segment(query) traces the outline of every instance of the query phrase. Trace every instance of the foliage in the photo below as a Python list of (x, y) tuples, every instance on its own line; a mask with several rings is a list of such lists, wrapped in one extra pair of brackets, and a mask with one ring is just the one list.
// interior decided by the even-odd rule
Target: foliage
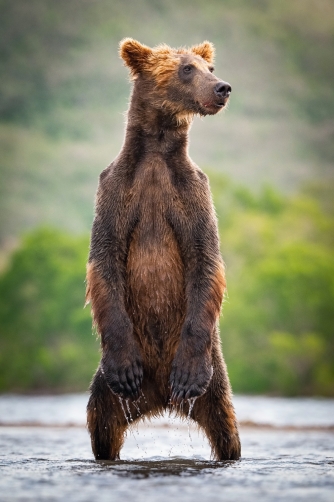
[[(129, 87), (124, 84), (128, 74), (117, 57), (118, 40), (130, 35), (148, 44), (190, 45), (205, 39), (213, 40), (217, 50), (216, 72), (231, 82), (233, 89), (228, 115), (195, 122), (191, 132), (190, 155), (202, 166), (204, 160), (216, 170), (209, 173), (220, 225), (222, 251), (227, 267), (228, 290), (221, 323), (224, 352), (235, 391), (334, 395), (333, 338), (333, 261), (334, 217), (332, 171), (334, 149), (332, 117), (334, 109), (333, 60), (334, 4), (331, 0), (260, 1), (256, 0), (186, 0), (180, 3), (175, 0), (130, 0), (127, 9), (122, 1), (53, 0), (0, 0), (0, 68), (2, 76), (0, 94), (0, 214), (0, 271), (21, 231), (46, 225), (25, 235), (0, 278), (0, 390), (86, 389), (98, 360), (98, 344), (91, 332), (89, 309), (82, 310), (88, 237), (70, 236), (88, 233), (92, 220), (92, 202), (99, 172), (117, 153), (122, 143), (124, 124), (122, 113), (127, 107)], [(274, 183), (256, 194), (245, 186), (236, 186), (221, 175), (222, 170), (258, 189), (262, 182)], [(289, 194), (311, 177), (304, 190), (291, 197), (282, 196), (277, 187)]]
[[(333, 255), (334, 221), (332, 213), (325, 213), (310, 190), (288, 199), (267, 186), (257, 195), (242, 187), (236, 187), (227, 179), (212, 171), (210, 178), (219, 220), (222, 252), (226, 263), (228, 290), (221, 321), (223, 347), (233, 387), (236, 392), (266, 393), (290, 395), (334, 395), (334, 367), (332, 355), (334, 351), (334, 260)], [(83, 310), (84, 284), (84, 272), (88, 249), (88, 237), (72, 237), (57, 230), (42, 228), (34, 231), (25, 237), (0, 278), (0, 390), (85, 390), (98, 362), (98, 343), (92, 334), (89, 309)]]
[(290, 199), (284, 198), (267, 187), (257, 198), (245, 189), (229, 187), (226, 181), (224, 191), (218, 176), (211, 172), (211, 180), (219, 216), (223, 255), (226, 260), (228, 293), (224, 306), (221, 329), (224, 351), (234, 389), (239, 392), (262, 392), (282, 394), (309, 394), (334, 395), (334, 364), (332, 356), (334, 352), (334, 260), (333, 255), (334, 221), (332, 217), (323, 213), (317, 201), (302, 194)]
[(300, 182), (313, 175), (324, 178), (331, 172), (334, 158), (333, 124), (334, 78), (333, 52), (334, 4), (332, 0), (269, 0), (265, 1), (253, 0), (186, 0), (182, 3), (175, 0), (128, 0), (127, 6), (120, 0), (56, 0), (0, 0), (0, 150), (0, 208), (2, 216), (0, 223), (0, 247), (7, 246), (8, 240), (37, 225), (63, 226), (67, 231), (88, 232), (92, 218), (91, 208), (98, 174), (117, 154), (122, 143), (124, 124), (123, 112), (127, 109), (129, 90), (127, 72), (117, 55), (118, 42), (125, 36), (132, 36), (147, 44), (168, 43), (172, 45), (188, 45), (208, 39), (214, 42), (217, 51), (216, 70), (218, 76), (232, 83), (233, 90), (227, 115), (194, 122), (191, 134), (190, 152), (200, 166), (204, 162), (218, 170), (222, 170), (254, 187), (269, 181), (286, 191), (296, 188)]
[(88, 237), (74, 238), (55, 230), (39, 229), (26, 236), (23, 240), (21, 247), (13, 254), (9, 267), (0, 279), (0, 322), (2, 335), (0, 339), (0, 390), (37, 390), (52, 389), (73, 390), (87, 387), (98, 359), (98, 345), (92, 333), (89, 309), (83, 310), (84, 284), (84, 272), (88, 249)]

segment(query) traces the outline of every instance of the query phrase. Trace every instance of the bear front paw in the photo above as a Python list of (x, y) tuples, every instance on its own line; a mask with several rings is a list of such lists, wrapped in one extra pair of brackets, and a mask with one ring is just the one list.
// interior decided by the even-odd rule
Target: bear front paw
[(108, 354), (103, 356), (101, 363), (101, 370), (111, 391), (114, 393), (125, 399), (129, 399), (134, 400), (138, 399), (140, 393), (143, 376), (143, 370), (140, 357), (134, 356), (131, 361), (128, 353), (128, 356), (122, 364), (116, 363), (115, 358)]
[(210, 358), (204, 355), (192, 357), (193, 358), (184, 358), (177, 354), (174, 360), (170, 377), (171, 397), (171, 402), (174, 404), (179, 404), (184, 400), (185, 400), (203, 395), (206, 391), (212, 378), (213, 370)]

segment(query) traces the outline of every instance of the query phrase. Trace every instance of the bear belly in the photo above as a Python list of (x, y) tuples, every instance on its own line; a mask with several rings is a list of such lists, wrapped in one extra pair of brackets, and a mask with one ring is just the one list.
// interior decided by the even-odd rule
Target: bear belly
[(127, 290), (126, 294), (128, 306), (127, 310), (134, 326), (134, 331), (143, 346), (151, 345), (151, 351), (154, 345), (159, 352), (171, 351), (175, 352), (184, 318), (185, 308), (185, 293), (183, 265), (177, 243), (171, 229), (166, 225), (159, 224), (159, 231), (155, 228), (148, 239), (148, 232), (147, 225), (139, 225), (134, 232), (129, 248), (127, 264)]

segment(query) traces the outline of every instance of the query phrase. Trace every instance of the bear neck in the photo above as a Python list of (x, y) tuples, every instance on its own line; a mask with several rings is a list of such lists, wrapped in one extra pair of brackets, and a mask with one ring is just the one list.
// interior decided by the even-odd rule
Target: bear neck
[(180, 121), (177, 115), (171, 112), (167, 109), (154, 107), (145, 97), (145, 93), (138, 93), (135, 88), (131, 98), (128, 114), (126, 133), (124, 149), (137, 148), (140, 143), (143, 152), (159, 153), (165, 156), (173, 154), (183, 157), (188, 157), (188, 135), (192, 120), (188, 116), (186, 120)]

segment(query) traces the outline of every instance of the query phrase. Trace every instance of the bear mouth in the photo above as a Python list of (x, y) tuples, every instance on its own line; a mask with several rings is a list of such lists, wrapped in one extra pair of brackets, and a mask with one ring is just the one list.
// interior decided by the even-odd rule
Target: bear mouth
[(224, 107), (225, 106), (225, 102), (220, 102), (216, 103), (202, 103), (202, 107), (210, 109), (211, 108), (217, 108), (219, 109)]
[(227, 100), (226, 101), (220, 102), (206, 102), (198, 103), (201, 110), (201, 112), (200, 113), (205, 115), (208, 114), (215, 114), (225, 107)]
[(222, 101), (215, 102), (199, 103), (203, 106), (201, 107), (208, 108), (224, 108), (225, 104), (226, 106), (226, 100)]

